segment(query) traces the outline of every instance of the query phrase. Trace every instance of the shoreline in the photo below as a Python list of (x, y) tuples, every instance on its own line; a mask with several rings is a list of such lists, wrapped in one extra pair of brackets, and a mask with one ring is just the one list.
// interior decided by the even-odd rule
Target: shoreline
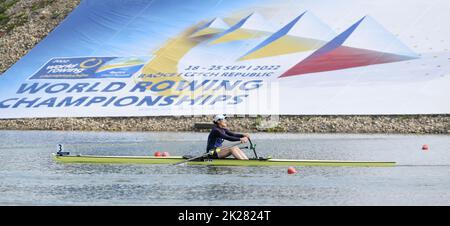
[[(283, 115), (278, 117), (260, 116), (234, 116), (229, 118), (229, 124), (231, 129), (236, 131), (257, 132), (282, 133), (340, 133), (347, 134), (351, 133), (368, 134), (450, 134), (450, 115), (403, 115), (379, 116), (375, 115), (367, 116), (289, 116)], [(41, 118), (19, 119), (4, 119), (0, 120), (0, 130), (46, 130), (69, 131), (105, 131), (128, 132), (144, 132), (148, 131), (159, 132), (208, 132), (211, 125), (212, 116), (153, 116), (151, 117), (109, 117), (87, 118)]]

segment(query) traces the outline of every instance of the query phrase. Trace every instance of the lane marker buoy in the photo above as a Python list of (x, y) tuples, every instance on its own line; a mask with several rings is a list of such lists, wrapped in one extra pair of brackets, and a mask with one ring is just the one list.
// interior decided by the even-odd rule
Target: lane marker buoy
[(297, 171), (294, 167), (289, 167), (287, 171), (289, 175), (290, 174), (294, 174), (298, 172)]

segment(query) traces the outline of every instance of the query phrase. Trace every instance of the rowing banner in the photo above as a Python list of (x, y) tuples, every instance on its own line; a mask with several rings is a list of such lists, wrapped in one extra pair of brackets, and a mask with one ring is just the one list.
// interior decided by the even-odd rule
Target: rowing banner
[(400, 0), (297, 0), (116, 0), (84, 0), (68, 17), (39, 44), (0, 77), (0, 118), (137, 116), (230, 114), (247, 115), (331, 115), (412, 114), (450, 114), (450, 26), (445, 26), (444, 21), (450, 21), (450, 2), (435, 0), (412, 0), (407, 3)]

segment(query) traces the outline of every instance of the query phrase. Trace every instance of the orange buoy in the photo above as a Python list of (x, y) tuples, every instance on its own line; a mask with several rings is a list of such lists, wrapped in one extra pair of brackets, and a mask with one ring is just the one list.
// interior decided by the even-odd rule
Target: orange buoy
[(155, 158), (156, 157), (160, 157), (162, 154), (162, 153), (158, 151), (154, 153)]
[(287, 171), (289, 175), (290, 174), (294, 174), (298, 172), (297, 171), (294, 167), (289, 167)]
[(426, 151), (429, 150), (429, 145), (427, 144), (425, 144), (422, 146), (422, 150)]
[(169, 152), (163, 152), (162, 155), (163, 157), (167, 157), (170, 156)]

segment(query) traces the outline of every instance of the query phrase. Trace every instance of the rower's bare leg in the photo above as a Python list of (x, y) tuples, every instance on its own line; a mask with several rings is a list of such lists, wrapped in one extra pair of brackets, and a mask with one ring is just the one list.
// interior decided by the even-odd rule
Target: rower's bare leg
[(235, 154), (239, 155), (239, 159), (244, 160), (248, 160), (248, 158), (244, 152), (237, 147), (233, 147), (234, 150), (235, 148), (234, 153), (237, 153)]
[(231, 155), (232, 155), (231, 149), (221, 149), (220, 152), (217, 153), (218, 157), (221, 158), (225, 158)]
[(229, 148), (223, 149), (219, 152), (218, 153), (219, 158), (225, 158), (231, 155), (233, 155), (234, 158), (241, 160), (248, 160), (247, 156), (238, 148), (236, 147), (231, 147), (233, 148)]
[(229, 148), (223, 149), (219, 152), (218, 153), (219, 158), (225, 158), (231, 155), (233, 155), (234, 158), (241, 160), (248, 160), (248, 158), (242, 150), (241, 150), (237, 147), (231, 147), (233, 148)]

